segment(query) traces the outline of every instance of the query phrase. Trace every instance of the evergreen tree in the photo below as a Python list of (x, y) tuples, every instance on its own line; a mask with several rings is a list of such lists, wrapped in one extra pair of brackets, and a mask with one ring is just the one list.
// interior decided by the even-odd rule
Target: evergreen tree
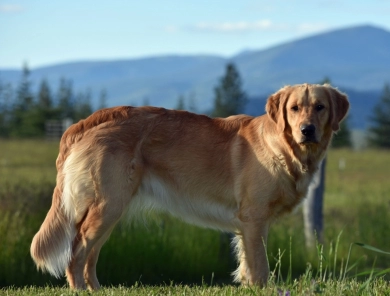
[(226, 67), (225, 75), (221, 78), (219, 83), (215, 90), (214, 110), (212, 114), (213, 117), (225, 117), (241, 113), (244, 111), (245, 104), (247, 103), (247, 97), (246, 93), (242, 89), (242, 84), (241, 79), (239, 73), (233, 63), (229, 63)]
[(39, 128), (37, 123), (38, 119), (38, 115), (36, 111), (36, 106), (33, 95), (31, 91), (30, 71), (26, 63), (23, 67), (21, 82), (18, 87), (17, 91), (16, 100), (12, 108), (13, 108), (11, 116), (10, 128), (10, 132), (11, 136), (20, 137), (33, 137), (40, 133)]
[(99, 100), (99, 104), (98, 109), (102, 109), (107, 107), (107, 93), (106, 89), (103, 88), (100, 93)]
[(24, 111), (30, 110), (33, 106), (34, 100), (31, 90), (30, 73), (30, 71), (27, 64), (24, 64), (22, 74), (22, 78), (17, 91), (17, 101), (16, 103), (21, 110)]
[(4, 98), (4, 90), (5, 88), (1, 80), (0, 81), (0, 137), (4, 137), (6, 134), (6, 127), (5, 118), (7, 106), (6, 106)]
[(180, 95), (178, 99), (177, 105), (175, 109), (178, 110), (185, 110), (185, 105), (184, 100), (185, 100), (183, 95)]
[(143, 101), (141, 106), (150, 106), (150, 102), (148, 97), (144, 97)]
[(370, 144), (375, 147), (381, 148), (390, 149), (390, 84), (385, 84), (381, 98), (378, 104), (374, 107), (373, 114), (371, 118), (372, 125), (369, 129), (370, 134), (369, 139)]
[(322, 79), (323, 80), (318, 83), (320, 84), (331, 84), (331, 81), (329, 77), (327, 76), (326, 76)]
[(36, 124), (38, 128), (39, 132), (36, 136), (43, 136), (45, 132), (46, 128), (46, 123), (48, 120), (57, 119), (58, 117), (58, 111), (54, 107), (52, 93), (49, 85), (46, 79), (43, 79), (40, 84), (37, 95), (37, 104), (34, 112), (36, 115)]
[(348, 124), (349, 116), (348, 116), (341, 122), (339, 131), (333, 136), (332, 142), (331, 146), (334, 148), (348, 148), (352, 147), (351, 134), (350, 129)]
[(196, 97), (194, 92), (191, 92), (188, 99), (188, 111), (196, 113), (197, 112), (196, 101)]
[(7, 83), (6, 85), (2, 84), (1, 86), (0, 99), (0, 137), (9, 137), (12, 115), (13, 111), (11, 103), (13, 101), (14, 97), (14, 91), (11, 83)]
[(80, 92), (76, 97), (76, 99), (74, 111), (74, 116), (73, 118), (76, 122), (87, 117), (92, 114), (93, 110), (92, 111), (91, 100), (92, 95), (90, 89), (86, 89), (88, 90), (84, 93)]
[(40, 109), (44, 110), (48, 110), (52, 109), (53, 105), (53, 101), (51, 91), (48, 83), (46, 79), (43, 79), (41, 82), (38, 92), (38, 105)]
[(72, 82), (63, 78), (61, 78), (59, 88), (57, 93), (58, 103), (58, 110), (60, 118), (61, 119), (69, 118), (74, 119), (75, 106), (73, 91), (72, 86)]

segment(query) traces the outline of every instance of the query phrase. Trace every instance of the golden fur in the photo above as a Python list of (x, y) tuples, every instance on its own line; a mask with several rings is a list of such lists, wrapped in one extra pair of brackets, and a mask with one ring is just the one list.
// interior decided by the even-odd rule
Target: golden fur
[(239, 265), (234, 278), (244, 284), (265, 284), (269, 274), (265, 248), (269, 226), (275, 218), (293, 209), (304, 197), (311, 179), (325, 153), (334, 132), (338, 130), (340, 121), (345, 117), (349, 107), (347, 97), (329, 85), (302, 85), (285, 87), (269, 97), (266, 107), (267, 114), (257, 117), (241, 115), (215, 119), (182, 111), (177, 111), (151, 107), (119, 107), (100, 110), (69, 128), (61, 139), (59, 155), (56, 162), (58, 174), (51, 207), (31, 246), (31, 254), (38, 267), (58, 277), (65, 271), (70, 287), (78, 289), (99, 289), (99, 284), (96, 275), (96, 265), (100, 250), (117, 222), (126, 213), (133, 217), (146, 208), (166, 211), (191, 223), (236, 233), (237, 254)]

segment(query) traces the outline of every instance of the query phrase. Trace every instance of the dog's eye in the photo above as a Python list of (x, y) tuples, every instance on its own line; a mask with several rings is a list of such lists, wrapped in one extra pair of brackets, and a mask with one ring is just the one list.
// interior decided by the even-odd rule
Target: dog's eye
[(298, 106), (294, 106), (290, 109), (294, 111), (294, 112), (298, 111), (299, 107), (298, 109)]
[(322, 111), (320, 110), (324, 109), (324, 106), (319, 104), (320, 105), (316, 105), (315, 109), (318, 111)]

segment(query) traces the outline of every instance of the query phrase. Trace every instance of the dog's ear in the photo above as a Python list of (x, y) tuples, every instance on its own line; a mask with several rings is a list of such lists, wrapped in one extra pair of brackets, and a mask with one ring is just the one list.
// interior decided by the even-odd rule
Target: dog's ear
[(282, 133), (285, 129), (286, 125), (284, 111), (285, 107), (284, 107), (286, 99), (286, 90), (287, 88), (285, 87), (269, 97), (267, 101), (266, 107), (266, 111), (268, 115), (277, 125), (278, 131)]
[(331, 106), (330, 119), (331, 126), (333, 131), (338, 131), (340, 122), (345, 118), (347, 113), (349, 109), (349, 103), (347, 95), (332, 87), (328, 84), (323, 85), (326, 87), (329, 93)]

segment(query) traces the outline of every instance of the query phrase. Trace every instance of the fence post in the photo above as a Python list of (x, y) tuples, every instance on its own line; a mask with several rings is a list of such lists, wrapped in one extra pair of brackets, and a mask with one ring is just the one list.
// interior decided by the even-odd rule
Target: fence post
[(325, 177), (326, 157), (321, 163), (319, 169), (314, 176), (312, 181), (309, 187), (308, 191), (303, 207), (304, 223), (306, 246), (308, 248), (314, 247), (317, 239), (319, 243), (323, 243), (323, 200), (325, 181)]

